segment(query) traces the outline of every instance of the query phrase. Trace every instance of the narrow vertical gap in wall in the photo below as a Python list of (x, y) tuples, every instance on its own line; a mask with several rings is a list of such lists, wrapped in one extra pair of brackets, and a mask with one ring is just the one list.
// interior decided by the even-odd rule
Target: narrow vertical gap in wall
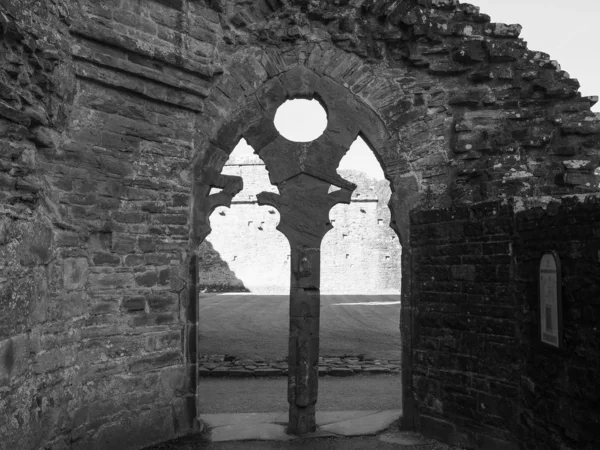
[(352, 375), (353, 379), (336, 384), (321, 382), (318, 410), (339, 409), (335, 402), (336, 393), (346, 383), (353, 388), (352, 396), (360, 396), (360, 400), (354, 399), (354, 404), (363, 409), (401, 409), (400, 344), (400, 330), (401, 248), (397, 235), (390, 226), (390, 211), (388, 204), (391, 193), (389, 184), (374, 153), (364, 140), (359, 136), (341, 161), (337, 171), (339, 175), (357, 185), (350, 205), (337, 205), (330, 212), (330, 221), (334, 228), (328, 232), (322, 243), (321, 308), (321, 371), (335, 376)]
[[(267, 368), (270, 362), (284, 364), (287, 353), (289, 274), (289, 247), (286, 239), (276, 228), (280, 215), (272, 206), (258, 206), (256, 195), (263, 191), (278, 192), (270, 183), (268, 173), (263, 162), (242, 138), (231, 154), (222, 171), (223, 175), (234, 175), (243, 178), (244, 189), (235, 196), (230, 207), (217, 207), (210, 217), (212, 232), (201, 245), (198, 252), (199, 332), (198, 356), (200, 376), (198, 394), (206, 413), (238, 412), (232, 377), (252, 377), (250, 371), (260, 367)], [(285, 391), (277, 392), (277, 397), (285, 400)], [(253, 398), (248, 407), (259, 398)]]

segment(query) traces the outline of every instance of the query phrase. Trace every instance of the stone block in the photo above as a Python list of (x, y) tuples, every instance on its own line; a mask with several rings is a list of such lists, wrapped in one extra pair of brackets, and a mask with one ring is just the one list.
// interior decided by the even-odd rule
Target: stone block
[(160, 384), (160, 397), (168, 402), (182, 393), (185, 387), (186, 377), (185, 366), (178, 366), (176, 367), (168, 367), (159, 371), (158, 376)]
[(128, 224), (136, 224), (144, 222), (147, 219), (144, 213), (132, 211), (117, 211), (112, 214), (113, 219), (118, 222)]
[(150, 313), (141, 315), (133, 315), (129, 320), (131, 326), (136, 327), (151, 327), (156, 326), (171, 325), (178, 322), (179, 318), (176, 314), (172, 313), (154, 313)]
[(148, 297), (148, 301), (151, 311), (172, 311), (176, 309), (179, 303), (179, 296), (176, 294), (168, 292), (163, 292), (159, 294), (154, 294)]
[(98, 301), (94, 302), (91, 306), (90, 313), (92, 315), (99, 315), (115, 313), (119, 311), (119, 302), (115, 299), (113, 300), (108, 300)]
[(27, 334), (21, 334), (5, 340), (0, 341), (0, 387), (9, 385), (12, 379), (16, 379), (26, 371), (29, 363), (30, 342)]
[(19, 246), (19, 254), (21, 263), (25, 266), (31, 266), (35, 264), (47, 264), (52, 256), (53, 233), (50, 227), (43, 223), (35, 223), (26, 227), (23, 231), (23, 239)]
[(207, 377), (211, 376), (211, 370), (205, 367), (199, 367), (198, 370), (198, 376), (201, 377)]
[(116, 255), (108, 253), (96, 253), (92, 255), (92, 261), (94, 265), (102, 266), (102, 265), (115, 267), (120, 265), (120, 258)]
[(386, 367), (368, 367), (363, 369), (363, 373), (374, 375), (377, 374), (382, 374), (391, 373), (391, 369)]
[(127, 312), (137, 312), (144, 311), (145, 309), (146, 302), (145, 298), (141, 296), (135, 297), (126, 297), (123, 301), (121, 305), (122, 309), (123, 309)]
[(169, 265), (173, 256), (173, 255), (168, 254), (150, 253), (145, 255), (145, 261), (147, 265), (153, 265), (160, 266)]
[(231, 368), (233, 369), (229, 369), (229, 375), (230, 377), (241, 378), (246, 378), (253, 377), (254, 375), (254, 371), (240, 368)]
[(135, 238), (131, 236), (120, 234), (116, 234), (112, 237), (111, 248), (112, 252), (119, 254), (124, 254), (133, 253), (135, 249)]
[(91, 250), (96, 251), (100, 251), (109, 252), (113, 243), (113, 232), (111, 231), (101, 232), (96, 232), (91, 234), (89, 240), (88, 246)]
[(331, 367), (328, 373), (329, 375), (342, 377), (349, 376), (353, 375), (353, 370), (349, 368), (343, 367)]
[(474, 265), (470, 265), (464, 264), (466, 265), (456, 265), (452, 266), (452, 279), (455, 281), (474, 281), (476, 276), (476, 270)]
[(91, 272), (88, 277), (89, 287), (92, 289), (104, 290), (102, 289), (118, 289), (133, 287), (134, 278), (132, 273), (122, 272)]
[(86, 314), (89, 310), (90, 303), (88, 294), (83, 291), (71, 291), (49, 301), (48, 314), (54, 319), (66, 319), (79, 316)]
[(129, 363), (129, 368), (132, 373), (143, 372), (149, 371), (165, 367), (181, 365), (182, 357), (180, 351), (171, 351), (167, 352), (157, 353), (134, 359), (134, 360)]
[(214, 377), (225, 377), (229, 376), (229, 371), (230, 369), (226, 367), (217, 367), (211, 371), (211, 376)]
[(262, 377), (281, 376), (282, 374), (282, 369), (264, 367), (260, 367), (254, 370), (254, 375), (258, 377)]
[(71, 347), (66, 347), (62, 348), (56, 348), (42, 353), (35, 356), (33, 367), (33, 372), (37, 374), (44, 374), (69, 366), (74, 363), (75, 350)]
[(55, 236), (54, 238), (56, 246), (61, 247), (77, 247), (80, 242), (79, 235), (72, 232), (61, 231), (59, 232), (55, 232)]
[(143, 255), (127, 255), (125, 258), (125, 265), (129, 267), (133, 267), (143, 265), (145, 264), (145, 259)]
[(63, 270), (64, 278), (64, 287), (68, 290), (75, 290), (83, 288), (87, 282), (88, 260), (85, 258), (75, 258), (71, 259), (64, 260)]
[(157, 281), (157, 273), (153, 270), (151, 271), (147, 271), (143, 273), (135, 275), (135, 281), (138, 286), (143, 287), (152, 287), (156, 285)]
[(158, 284), (161, 286), (166, 286), (170, 284), (171, 274), (171, 269), (160, 269), (158, 273)]
[(153, 214), (152, 218), (163, 224), (176, 225), (186, 225), (188, 222), (188, 212), (183, 212), (180, 214)]

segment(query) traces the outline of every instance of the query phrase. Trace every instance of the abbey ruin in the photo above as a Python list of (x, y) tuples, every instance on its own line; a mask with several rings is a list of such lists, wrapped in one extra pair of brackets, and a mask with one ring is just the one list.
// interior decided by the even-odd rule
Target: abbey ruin
[[(198, 293), (212, 285), (206, 264), (207, 239), (221, 221), (214, 213), (240, 200), (244, 182), (225, 167), (235, 146), (244, 138), (267, 168), (272, 190), (252, 193), (262, 208), (277, 210), (282, 242), (290, 242), (291, 308), (290, 344), (298, 364), (290, 368), (290, 413), (301, 431), (318, 408), (314, 358), (318, 355), (318, 304), (321, 274), (327, 271), (319, 252), (331, 224), (329, 211), (336, 203), (350, 203), (361, 188), (335, 169), (359, 135), (373, 150), (392, 192), (384, 222), (397, 236), (394, 266), (401, 268), (402, 414), (399, 427), (469, 449), (600, 449), (600, 394), (597, 376), (600, 365), (600, 118), (590, 110), (598, 98), (580, 96), (578, 82), (540, 50), (527, 48), (518, 26), (496, 23), (477, 7), (454, 0), (45, 0), (0, 0), (0, 442), (8, 449), (135, 449), (198, 431), (202, 403), (197, 394)], [(278, 106), (291, 98), (315, 98), (327, 109), (328, 127), (320, 138), (302, 146), (282, 138), (272, 122)], [(561, 263), (547, 273), (558, 274), (555, 306), (541, 302), (541, 258), (550, 253)]]

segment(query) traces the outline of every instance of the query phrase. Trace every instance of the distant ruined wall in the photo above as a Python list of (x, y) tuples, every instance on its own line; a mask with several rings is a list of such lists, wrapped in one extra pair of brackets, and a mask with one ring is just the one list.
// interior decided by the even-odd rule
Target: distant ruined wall
[[(446, 256), (461, 257), (460, 269), (426, 267), (418, 254), (425, 238), (419, 230), (412, 236), (409, 212), (459, 208), (520, 197), (592, 194), (599, 191), (600, 119), (589, 109), (597, 99), (580, 97), (577, 83), (544, 53), (529, 50), (519, 37), (520, 26), (494, 23), (476, 7), (451, 0), (354, 0), (350, 1), (260, 0), (1, 0), (0, 5), (0, 365), (0, 443), (13, 450), (136, 448), (197, 430), (196, 365), (197, 295), (202, 282), (202, 246), (217, 222), (212, 212), (231, 203), (243, 187), (240, 179), (221, 172), (233, 148), (243, 136), (258, 153), (279, 136), (272, 121), (276, 108), (288, 98), (319, 96), (328, 108), (330, 145), (349, 146), (360, 134), (374, 151), (391, 189), (390, 222), (403, 247), (401, 333), (403, 367), (403, 426), (450, 440), (454, 436), (481, 436), (465, 441), (473, 448), (526, 442), (530, 447), (546, 420), (565, 445), (590, 444), (582, 400), (566, 381), (578, 376), (587, 387), (589, 374), (575, 357), (542, 354), (536, 358), (506, 343), (514, 327), (527, 335), (535, 325), (516, 313), (526, 304), (517, 302), (505, 319), (502, 292), (483, 306), (458, 299), (454, 308), (479, 325), (468, 337), (476, 350), (487, 345), (498, 361), (517, 359), (499, 372), (503, 379), (492, 385), (483, 364), (478, 372), (469, 371), (474, 358), (449, 356), (469, 344), (455, 340), (448, 317), (427, 318), (425, 291), (417, 285), (441, 274), (474, 286), (471, 276), (507, 277), (505, 259), (473, 259), (467, 245)], [(565, 371), (552, 378), (534, 378), (535, 367), (547, 361), (563, 364)], [(291, 166), (282, 145), (277, 171), (295, 177), (307, 168)], [(485, 240), (495, 220), (481, 212), (473, 217)], [(593, 336), (585, 315), (573, 315), (570, 327)], [(553, 417), (546, 406), (558, 403), (572, 422)], [(563, 382), (555, 397), (545, 404), (540, 392)], [(589, 228), (581, 237), (563, 234), (564, 246), (593, 235)], [(507, 417), (505, 405), (521, 407), (522, 419)], [(442, 370), (455, 377), (450, 390), (439, 377)], [(538, 386), (527, 404), (518, 397), (533, 385)], [(526, 275), (519, 292), (531, 292), (533, 282)], [(332, 168), (332, 152), (321, 152), (323, 165)], [(593, 361), (594, 346), (576, 350)], [(438, 225), (440, 236), (452, 237), (452, 228)], [(438, 345), (435, 360), (424, 346)], [(576, 425), (575, 436), (565, 428), (569, 423)], [(437, 433), (432, 424), (453, 432)], [(451, 399), (439, 398), (438, 387)], [(471, 323), (459, 320), (462, 331)]]
[[(232, 155), (223, 169), (223, 173), (242, 177), (245, 187), (234, 199), (230, 208), (220, 208), (211, 216), (211, 223), (215, 230), (201, 246), (199, 289), (209, 292), (248, 292), (256, 294), (288, 294), (290, 282), (290, 254), (288, 240), (275, 229), (279, 221), (279, 213), (272, 207), (258, 206), (256, 196), (260, 191), (276, 191), (270, 184), (264, 164), (258, 157), (240, 159)], [(390, 211), (387, 205), (390, 196), (389, 183), (384, 180), (379, 181), (358, 171), (338, 170), (341, 176), (356, 183), (358, 187), (352, 196), (353, 203), (336, 207), (329, 216), (334, 228), (326, 235), (322, 245), (322, 258), (321, 293), (326, 294), (349, 294), (360, 295), (399, 294), (401, 279), (401, 250), (397, 235), (390, 227)]]

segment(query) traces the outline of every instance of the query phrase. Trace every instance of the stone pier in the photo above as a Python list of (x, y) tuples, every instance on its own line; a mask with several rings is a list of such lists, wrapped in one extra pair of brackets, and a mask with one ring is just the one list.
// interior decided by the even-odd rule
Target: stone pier
[(319, 339), (320, 304), (320, 247), (323, 237), (332, 227), (328, 218), (330, 209), (337, 203), (349, 203), (354, 186), (346, 183), (342, 189), (329, 193), (331, 183), (302, 172), (278, 185), (280, 194), (263, 192), (257, 196), (260, 205), (268, 204), (278, 209), (281, 219), (278, 228), (289, 240), (291, 252), (291, 267), (288, 389), (289, 415), (288, 433), (299, 434), (314, 432), (316, 428), (315, 411), (318, 389)]

